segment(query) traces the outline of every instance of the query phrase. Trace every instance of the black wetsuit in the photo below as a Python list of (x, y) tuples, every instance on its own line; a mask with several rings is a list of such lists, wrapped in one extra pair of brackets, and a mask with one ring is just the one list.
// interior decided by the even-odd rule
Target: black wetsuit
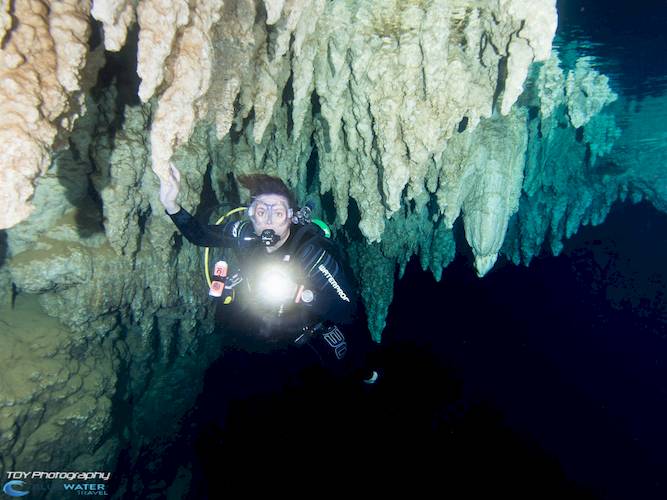
[[(344, 268), (334, 243), (323, 236), (321, 230), (313, 224), (305, 225), (292, 224), (288, 240), (279, 248), (270, 254), (259, 242), (246, 243), (242, 237), (254, 235), (252, 224), (248, 221), (229, 222), (222, 225), (207, 225), (200, 223), (182, 207), (179, 212), (169, 215), (185, 238), (192, 243), (199, 246), (231, 248), (236, 250), (240, 271), (244, 281), (237, 287), (236, 310), (234, 314), (236, 330), (252, 337), (258, 338), (266, 345), (281, 347), (288, 345), (309, 346), (325, 367), (348, 372), (359, 369), (359, 352), (349, 352), (350, 337), (344, 333), (346, 326), (355, 322), (358, 303), (357, 292)], [(258, 271), (268, 264), (274, 264), (286, 267), (296, 283), (313, 292), (314, 298), (309, 302), (290, 303), (278, 313), (276, 308), (262, 309), (258, 297)], [(313, 327), (322, 324), (323, 328), (315, 329), (313, 334)]]

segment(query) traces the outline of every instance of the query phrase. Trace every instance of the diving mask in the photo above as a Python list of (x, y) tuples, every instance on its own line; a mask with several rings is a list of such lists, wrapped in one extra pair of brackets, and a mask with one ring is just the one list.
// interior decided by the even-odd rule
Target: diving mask
[(282, 200), (275, 203), (268, 203), (262, 199), (256, 198), (251, 204), (248, 211), (248, 215), (252, 218), (256, 225), (262, 226), (267, 225), (274, 225), (278, 227), (282, 226), (292, 219), (292, 210)]

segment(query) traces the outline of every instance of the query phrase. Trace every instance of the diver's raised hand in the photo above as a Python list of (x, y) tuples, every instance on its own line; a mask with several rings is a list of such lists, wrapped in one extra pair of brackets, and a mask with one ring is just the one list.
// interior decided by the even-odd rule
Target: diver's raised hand
[(168, 178), (166, 179), (160, 179), (160, 190), (159, 197), (161, 202), (169, 214), (174, 214), (180, 210), (180, 206), (176, 203), (176, 199), (180, 190), (180, 173), (176, 167), (172, 164), (170, 164)]

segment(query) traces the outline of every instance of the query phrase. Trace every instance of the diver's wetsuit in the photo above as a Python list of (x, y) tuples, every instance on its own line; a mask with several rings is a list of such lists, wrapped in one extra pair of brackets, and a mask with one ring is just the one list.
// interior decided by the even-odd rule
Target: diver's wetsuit
[[(317, 226), (292, 224), (289, 237), (283, 245), (272, 253), (268, 253), (263, 245), (255, 242), (248, 244), (243, 242), (242, 236), (254, 234), (250, 221), (229, 222), (222, 225), (207, 225), (200, 223), (182, 207), (176, 214), (168, 214), (186, 239), (197, 246), (234, 248), (240, 261), (240, 269), (244, 280), (235, 303), (241, 303), (242, 311), (236, 315), (242, 321), (237, 321), (236, 326), (262, 338), (266, 343), (277, 345), (294, 344), (295, 340), (311, 347), (324, 366), (338, 372), (358, 369), (361, 361), (358, 352), (344, 352), (340, 347), (339, 330), (327, 335), (308, 335), (301, 337), (304, 327), (310, 327), (323, 322), (330, 328), (335, 325), (348, 325), (354, 322), (358, 303), (357, 294), (344, 270), (334, 244), (324, 237)], [(314, 299), (309, 303), (290, 304), (279, 316), (276, 309), (258, 309), (256, 272), (268, 264), (286, 265), (295, 282), (314, 292)], [(342, 340), (349, 345), (350, 338)]]

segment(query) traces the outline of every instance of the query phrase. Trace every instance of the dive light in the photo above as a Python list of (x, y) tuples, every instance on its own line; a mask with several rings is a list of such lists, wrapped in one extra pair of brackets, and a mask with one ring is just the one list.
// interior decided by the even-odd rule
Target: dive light
[(269, 304), (278, 305), (290, 300), (294, 295), (296, 291), (296, 284), (290, 278), (285, 271), (278, 266), (270, 266), (263, 269), (259, 276), (259, 284), (258, 289), (259, 299)]

